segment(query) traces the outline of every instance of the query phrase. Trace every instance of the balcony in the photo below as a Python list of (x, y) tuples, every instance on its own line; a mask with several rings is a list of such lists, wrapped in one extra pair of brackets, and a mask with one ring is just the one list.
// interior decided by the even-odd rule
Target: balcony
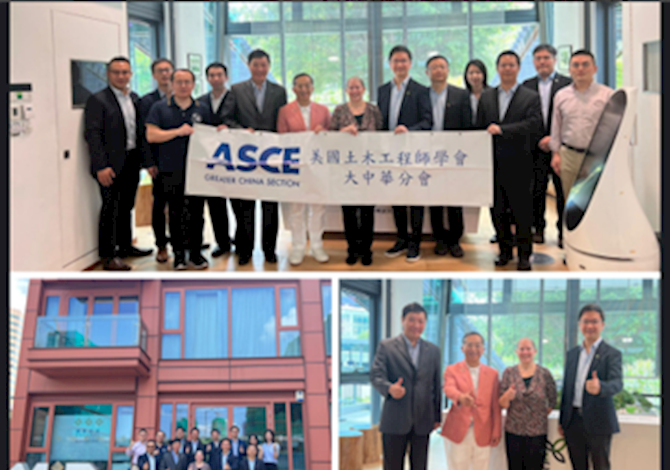
[(148, 375), (150, 362), (147, 352), (147, 330), (138, 314), (114, 314), (110, 315), (93, 315), (73, 317), (38, 317), (33, 347), (29, 349), (28, 359), (32, 369), (51, 377), (86, 376)]

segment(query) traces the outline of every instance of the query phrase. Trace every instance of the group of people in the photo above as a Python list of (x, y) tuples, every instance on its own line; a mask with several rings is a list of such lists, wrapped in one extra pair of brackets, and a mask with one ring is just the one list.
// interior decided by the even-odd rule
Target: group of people
[[(380, 342), (370, 372), (371, 383), (384, 399), (379, 429), (382, 435), (385, 470), (402, 470), (408, 444), (412, 470), (426, 470), (429, 433), (441, 427), (441, 434), (444, 438), (448, 468), (452, 470), (488, 470), (491, 449), (500, 443), (503, 429), (509, 470), (541, 470), (545, 468), (546, 444), (548, 432), (548, 417), (557, 402), (557, 387), (550, 371), (535, 362), (536, 346), (530, 338), (520, 338), (515, 349), (520, 362), (504, 370), (501, 382), (497, 370), (480, 362), (485, 349), (484, 337), (476, 332), (467, 332), (462, 339), (463, 361), (448, 366), (442, 375), (440, 348), (421, 338), (427, 319), (426, 310), (417, 302), (404, 307), (402, 314), (403, 334)], [(611, 435), (620, 431), (612, 397), (622, 390), (622, 353), (601, 338), (606, 316), (601, 307), (594, 303), (582, 307), (579, 313), (579, 325), (584, 338), (581, 344), (566, 353), (558, 431), (565, 438), (573, 470), (589, 470), (589, 459), (595, 470), (609, 470)], [(442, 420), (441, 391), (451, 402), (446, 419)], [(503, 427), (501, 409), (507, 410)]]
[[(391, 48), (388, 59), (394, 78), (378, 88), (376, 105), (364, 100), (365, 82), (357, 76), (347, 80), (347, 103), (337, 106), (331, 116), (327, 107), (313, 102), (314, 77), (302, 72), (292, 79), (296, 100), (287, 104), (286, 88), (269, 81), (270, 57), (264, 50), (254, 50), (247, 57), (251, 78), (227, 89), (227, 67), (220, 62), (209, 64), (205, 72), (212, 91), (195, 99), (191, 96), (197, 79), (189, 69), (176, 69), (168, 59), (156, 59), (151, 68), (159, 88), (141, 98), (128, 89), (132, 73), (128, 59), (118, 56), (107, 64), (108, 87), (87, 100), (85, 134), (91, 157), (91, 172), (99, 184), (102, 197), (99, 231), (99, 253), (106, 270), (130, 270), (123, 257), (151, 255), (152, 251), (131, 246), (131, 216), (141, 167), (147, 168), (153, 179), (152, 224), (157, 246), (156, 261), (168, 262), (167, 243), (172, 244), (175, 270), (209, 267), (201, 252), (203, 248), (204, 206), (207, 202), (217, 245), (210, 254), (215, 258), (230, 252), (233, 243), (240, 267), (250, 263), (254, 246), (256, 201), (230, 198), (237, 225), (234, 239), (230, 237), (226, 198), (184, 196), (186, 156), (193, 123), (210, 124), (220, 129), (233, 128), (280, 133), (329, 130), (351, 133), (378, 131), (404, 132), (485, 129), (493, 138), (494, 202), (491, 213), (500, 253), (494, 263), (501, 267), (513, 260), (513, 247), (518, 247), (518, 270), (531, 270), (532, 243), (544, 243), (546, 192), (550, 175), (557, 193), (559, 244), (562, 248), (563, 203), (574, 181), (599, 118), (613, 90), (593, 81), (597, 69), (593, 55), (587, 49), (574, 52), (570, 60), (570, 78), (556, 73), (556, 49), (545, 43), (534, 48), (533, 59), (538, 75), (520, 85), (517, 81), (521, 58), (512, 50), (502, 52), (495, 62), (501, 85), (488, 87), (486, 66), (479, 60), (470, 61), (463, 72), (467, 90), (448, 84), (449, 60), (440, 54), (428, 58), (425, 71), (432, 85), (428, 88), (411, 79), (412, 52), (402, 44)], [(299, 266), (307, 253), (308, 236), (312, 256), (321, 263), (330, 259), (323, 247), (324, 205), (307, 203), (282, 203), (283, 219), (293, 238), (288, 262)], [(345, 234), (348, 246), (347, 264), (373, 264), (374, 206), (362, 205), (342, 207)], [(395, 244), (385, 253), (389, 258), (404, 255), (408, 263), (420, 260), (424, 206), (392, 207), (397, 232)], [(463, 216), (461, 207), (447, 207), (448, 229), (444, 228), (444, 208), (439, 201), (429, 201), (435, 254), (462, 257)], [(280, 205), (269, 197), (262, 201), (262, 246), (266, 262), (275, 264)], [(169, 208), (169, 238), (165, 226), (165, 205)]]
[(281, 446), (275, 441), (274, 432), (269, 429), (264, 432), (263, 442), (259, 442), (258, 436), (250, 434), (248, 442), (239, 439), (239, 428), (234, 425), (229, 428), (229, 436), (222, 439), (219, 429), (212, 429), (210, 443), (204, 444), (200, 439), (198, 427), (192, 428), (187, 439), (184, 428), (177, 427), (175, 437), (167, 443), (164, 431), (158, 431), (152, 440), (147, 439), (147, 432), (144, 428), (138, 431), (138, 440), (130, 444), (125, 452), (131, 459), (131, 470), (278, 470), (277, 464)]

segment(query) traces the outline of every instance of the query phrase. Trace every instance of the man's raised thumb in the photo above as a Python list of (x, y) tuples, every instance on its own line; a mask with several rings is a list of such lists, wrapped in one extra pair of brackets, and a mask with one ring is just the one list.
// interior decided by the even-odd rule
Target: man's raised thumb
[(597, 375), (597, 371), (594, 370), (592, 374), (592, 378), (597, 380), (598, 379)]

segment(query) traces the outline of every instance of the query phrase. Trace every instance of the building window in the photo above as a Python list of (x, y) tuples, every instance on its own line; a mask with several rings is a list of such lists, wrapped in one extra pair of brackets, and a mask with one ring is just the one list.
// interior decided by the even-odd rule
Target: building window
[(189, 359), (222, 358), (228, 357), (228, 290), (191, 290), (186, 292), (185, 323), (184, 358)]
[(35, 407), (33, 416), (31, 438), (30, 443), (30, 447), (43, 448), (46, 444), (46, 435), (48, 427), (48, 421), (49, 409), (44, 407), (36, 408)]
[(162, 359), (181, 359), (181, 335), (177, 334), (162, 334), (162, 350), (161, 355)]
[(292, 326), (297, 326), (297, 313), (296, 288), (282, 288), (280, 291), (281, 323), (281, 327)]
[(88, 297), (71, 297), (69, 300), (69, 305), (68, 316), (85, 316), (87, 313), (88, 301)]
[(133, 440), (134, 406), (118, 406), (116, 413), (115, 440), (114, 447), (126, 447), (130, 445)]
[(188, 427), (188, 404), (180, 403), (176, 405), (176, 421), (175, 430), (180, 426), (184, 431), (188, 432), (189, 428)]
[(227, 416), (228, 412), (227, 407), (195, 407), (195, 427), (199, 429), (200, 439), (205, 443), (209, 443), (212, 430), (217, 429), (222, 437), (228, 435)]
[(55, 406), (55, 414), (51, 440), (50, 461), (89, 462), (100, 468), (106, 467), (108, 461), (110, 449), (112, 413), (112, 405), (84, 405), (80, 406)]
[(151, 71), (151, 64), (158, 56), (158, 29), (156, 24), (147, 21), (131, 18), (129, 22), (128, 34), (131, 66), (133, 73), (131, 80), (131, 89), (141, 96), (152, 91), (154, 87), (153, 78)]
[(54, 317), (59, 315), (60, 301), (60, 296), (48, 296), (46, 301), (45, 316), (48, 317)]
[(217, 27), (218, 23), (217, 19), (219, 12), (219, 7), (218, 2), (203, 2), (204, 12), (204, 29), (205, 33), (206, 65), (219, 61), (218, 46), (218, 40), (219, 36)]
[(331, 356), (332, 319), (332, 288), (331, 284), (322, 284), (321, 286), (323, 319), (324, 323), (324, 333), (326, 348), (326, 356)]
[(256, 357), (276, 357), (276, 328), (274, 287), (259, 287), (257, 288), (232, 289), (232, 343), (233, 357), (243, 358)]
[(234, 420), (233, 424), (238, 426), (240, 430), (239, 435), (240, 439), (247, 440), (250, 435), (254, 434), (258, 436), (259, 439), (262, 443), (262, 436), (267, 428), (266, 423), (266, 407), (253, 407), (233, 407), (233, 416)]
[(159, 430), (164, 432), (167, 440), (172, 439), (173, 431), (172, 425), (173, 413), (173, 404), (160, 404), (160, 418)]
[(293, 462), (293, 470), (305, 470), (305, 454), (304, 437), (302, 411), (302, 403), (290, 403), (291, 424), (292, 438), (293, 444), (292, 448)]
[(370, 333), (374, 299), (371, 295), (344, 287), (341, 290), (340, 310), (341, 314), (340, 320), (341, 342), (341, 373), (369, 373), (371, 356)]

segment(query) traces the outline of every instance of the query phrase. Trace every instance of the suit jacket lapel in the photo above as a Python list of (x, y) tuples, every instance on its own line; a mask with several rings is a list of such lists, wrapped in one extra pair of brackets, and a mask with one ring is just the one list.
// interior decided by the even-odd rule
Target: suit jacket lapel
[(398, 335), (396, 342), (396, 346), (407, 361), (413, 372), (416, 372), (416, 368), (414, 366), (410, 356), (403, 335)]
[(264, 96), (263, 105), (263, 112), (264, 112), (269, 109), (269, 103), (271, 91), (272, 87), (271, 87), (269, 82), (266, 81), (266, 88)]
[[(251, 102), (253, 107), (256, 111), (259, 117), (261, 113), (256, 103), (255, 90), (256, 85), (255, 85), (251, 79), (249, 79), (249, 86), (245, 88), (247, 89), (246, 93)], [(266, 96), (267, 94), (267, 88), (266, 90)]]
[(516, 90), (513, 94), (508, 104), (505, 114), (505, 116), (503, 116), (503, 122), (507, 122), (508, 118), (510, 115), (511, 110), (512, 110), (518, 95), (520, 91), (521, 86), (519, 85)]
[[(127, 141), (127, 133), (125, 125), (125, 118), (123, 112), (119, 103), (115, 95), (110, 86), (108, 86), (106, 90), (108, 97), (110, 101), (115, 107), (120, 117), (120, 121), (121, 123), (120, 127), (120, 131), (123, 137), (123, 142)], [(136, 118), (139, 114), (137, 107), (136, 109)]]
[(399, 112), (398, 115), (398, 124), (401, 120), (401, 116), (402, 116), (406, 106), (408, 98), (411, 94), (411, 91), (413, 80), (410, 78), (405, 89), (400, 106)]
[[(500, 118), (499, 96), (499, 95), (499, 86), (495, 88), (495, 93), (493, 93), (493, 98), (495, 114), (495, 120), (493, 120), (497, 123), (502, 123), (502, 121)], [(481, 98), (483, 95), (483, 91), (481, 96), (480, 94), (480, 101), (481, 103)]]
[(599, 345), (597, 349), (595, 350), (595, 354), (593, 360), (589, 369), (589, 375), (587, 379), (591, 377), (592, 373), (596, 368), (599, 362), (604, 349), (603, 346), (605, 344), (603, 340)]

